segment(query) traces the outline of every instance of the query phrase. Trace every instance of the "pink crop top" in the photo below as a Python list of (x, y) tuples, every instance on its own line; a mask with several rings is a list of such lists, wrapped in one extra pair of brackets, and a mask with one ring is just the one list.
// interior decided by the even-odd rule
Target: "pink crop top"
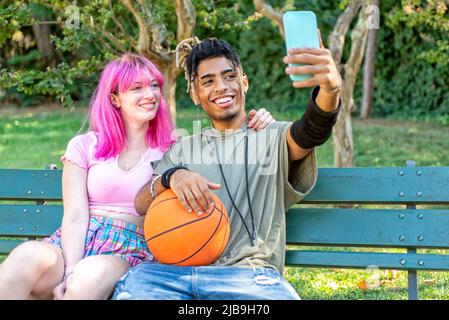
[(125, 213), (138, 216), (134, 208), (134, 199), (141, 187), (148, 182), (153, 172), (152, 162), (160, 160), (164, 153), (158, 149), (153, 149), (149, 148), (143, 155), (135, 167), (128, 171), (121, 170), (118, 164), (118, 155), (105, 160), (101, 159), (95, 159), (95, 151), (97, 142), (97, 138), (94, 132), (89, 132), (85, 134), (76, 136), (69, 141), (65, 154), (61, 157), (61, 161), (69, 160), (88, 171), (87, 180), (87, 186), (89, 205), (89, 209), (102, 209), (116, 212)]

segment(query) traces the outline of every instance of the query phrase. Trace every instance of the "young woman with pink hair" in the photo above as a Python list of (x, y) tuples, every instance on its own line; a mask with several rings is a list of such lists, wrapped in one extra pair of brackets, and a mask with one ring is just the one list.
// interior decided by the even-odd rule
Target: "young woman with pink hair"
[[(91, 100), (89, 113), (90, 127), (86, 134), (77, 135), (69, 141), (65, 154), (60, 158), (63, 163), (62, 187), (64, 211), (61, 229), (42, 241), (28, 241), (15, 248), (0, 266), (0, 299), (109, 299), (117, 280), (131, 267), (153, 258), (146, 245), (143, 233), (144, 215), (139, 215), (134, 208), (134, 200), (137, 193), (153, 173), (152, 161), (159, 161), (174, 141), (172, 134), (173, 129), (167, 104), (162, 94), (164, 80), (160, 71), (146, 57), (127, 53), (107, 64), (101, 74), (98, 85)], [(256, 130), (265, 127), (274, 120), (269, 113), (262, 109), (257, 112), (253, 110), (249, 113)]]

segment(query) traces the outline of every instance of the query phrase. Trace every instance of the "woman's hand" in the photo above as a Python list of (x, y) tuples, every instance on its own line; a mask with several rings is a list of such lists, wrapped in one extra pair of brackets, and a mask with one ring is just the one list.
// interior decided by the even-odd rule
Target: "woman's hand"
[(257, 131), (261, 130), (265, 128), (273, 122), (277, 121), (272, 117), (271, 113), (264, 108), (262, 108), (257, 111), (253, 109), (249, 112), (248, 117), (249, 122), (248, 127), (253, 129)]
[(54, 288), (53, 293), (54, 300), (62, 300), (65, 294), (66, 289), (66, 285), (67, 279), (71, 276), (74, 271), (74, 267), (72, 266), (67, 266), (64, 272), (63, 280), (62, 281), (59, 285)]
[(66, 284), (65, 277), (64, 279), (59, 285), (54, 288), (53, 293), (53, 299), (56, 300), (62, 300), (64, 296), (66, 288)]

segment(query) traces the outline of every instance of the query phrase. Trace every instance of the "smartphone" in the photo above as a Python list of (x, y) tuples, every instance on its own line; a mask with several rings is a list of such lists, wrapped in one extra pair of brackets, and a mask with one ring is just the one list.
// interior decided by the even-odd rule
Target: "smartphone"
[[(316, 15), (311, 11), (288, 11), (283, 14), (283, 22), (287, 55), (290, 48), (319, 48), (319, 41)], [(291, 81), (302, 81), (311, 78), (311, 75), (303, 74), (305, 75), (290, 75)], [(289, 64), (289, 66), (301, 66), (301, 64)]]

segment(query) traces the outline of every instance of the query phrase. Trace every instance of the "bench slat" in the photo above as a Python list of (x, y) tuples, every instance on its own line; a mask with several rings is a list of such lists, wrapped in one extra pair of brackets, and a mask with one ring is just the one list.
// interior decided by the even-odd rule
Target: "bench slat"
[(11, 252), (15, 247), (24, 242), (24, 240), (0, 240), (0, 254), (7, 254)]
[(286, 219), (287, 237), (287, 243), (304, 245), (343, 246), (404, 247), (431, 248), (449, 248), (449, 210), (412, 210), (350, 209), (306, 208), (296, 208), (288, 210)]
[[(310, 194), (304, 199), (302, 203), (410, 203), (449, 204), (449, 188), (445, 188), (449, 182), (449, 167), (383, 167), (376, 168), (361, 167), (357, 168), (319, 168), (317, 184)], [(62, 170), (34, 170), (12, 169), (0, 169), (0, 199), (16, 199), (61, 200), (61, 178)]]
[(366, 269), (369, 266), (375, 266), (380, 269), (410, 270), (449, 271), (449, 255), (423, 254), (389, 253), (342, 252), (326, 251), (316, 251), (286, 250), (286, 265), (292, 266), (315, 267), (344, 268)]
[(48, 236), (61, 226), (63, 209), (62, 205), (24, 205), (4, 204), (0, 206), (0, 236), (22, 237), (29, 236)]
[(0, 169), (0, 199), (13, 200), (60, 200), (62, 197), (61, 188), (62, 170), (34, 170), (12, 169)]
[(319, 169), (317, 184), (310, 194), (305, 197), (302, 203), (417, 203), (427, 203), (432, 204), (449, 203), (449, 167), (394, 167), (374, 168), (361, 167), (357, 168), (323, 168)]

